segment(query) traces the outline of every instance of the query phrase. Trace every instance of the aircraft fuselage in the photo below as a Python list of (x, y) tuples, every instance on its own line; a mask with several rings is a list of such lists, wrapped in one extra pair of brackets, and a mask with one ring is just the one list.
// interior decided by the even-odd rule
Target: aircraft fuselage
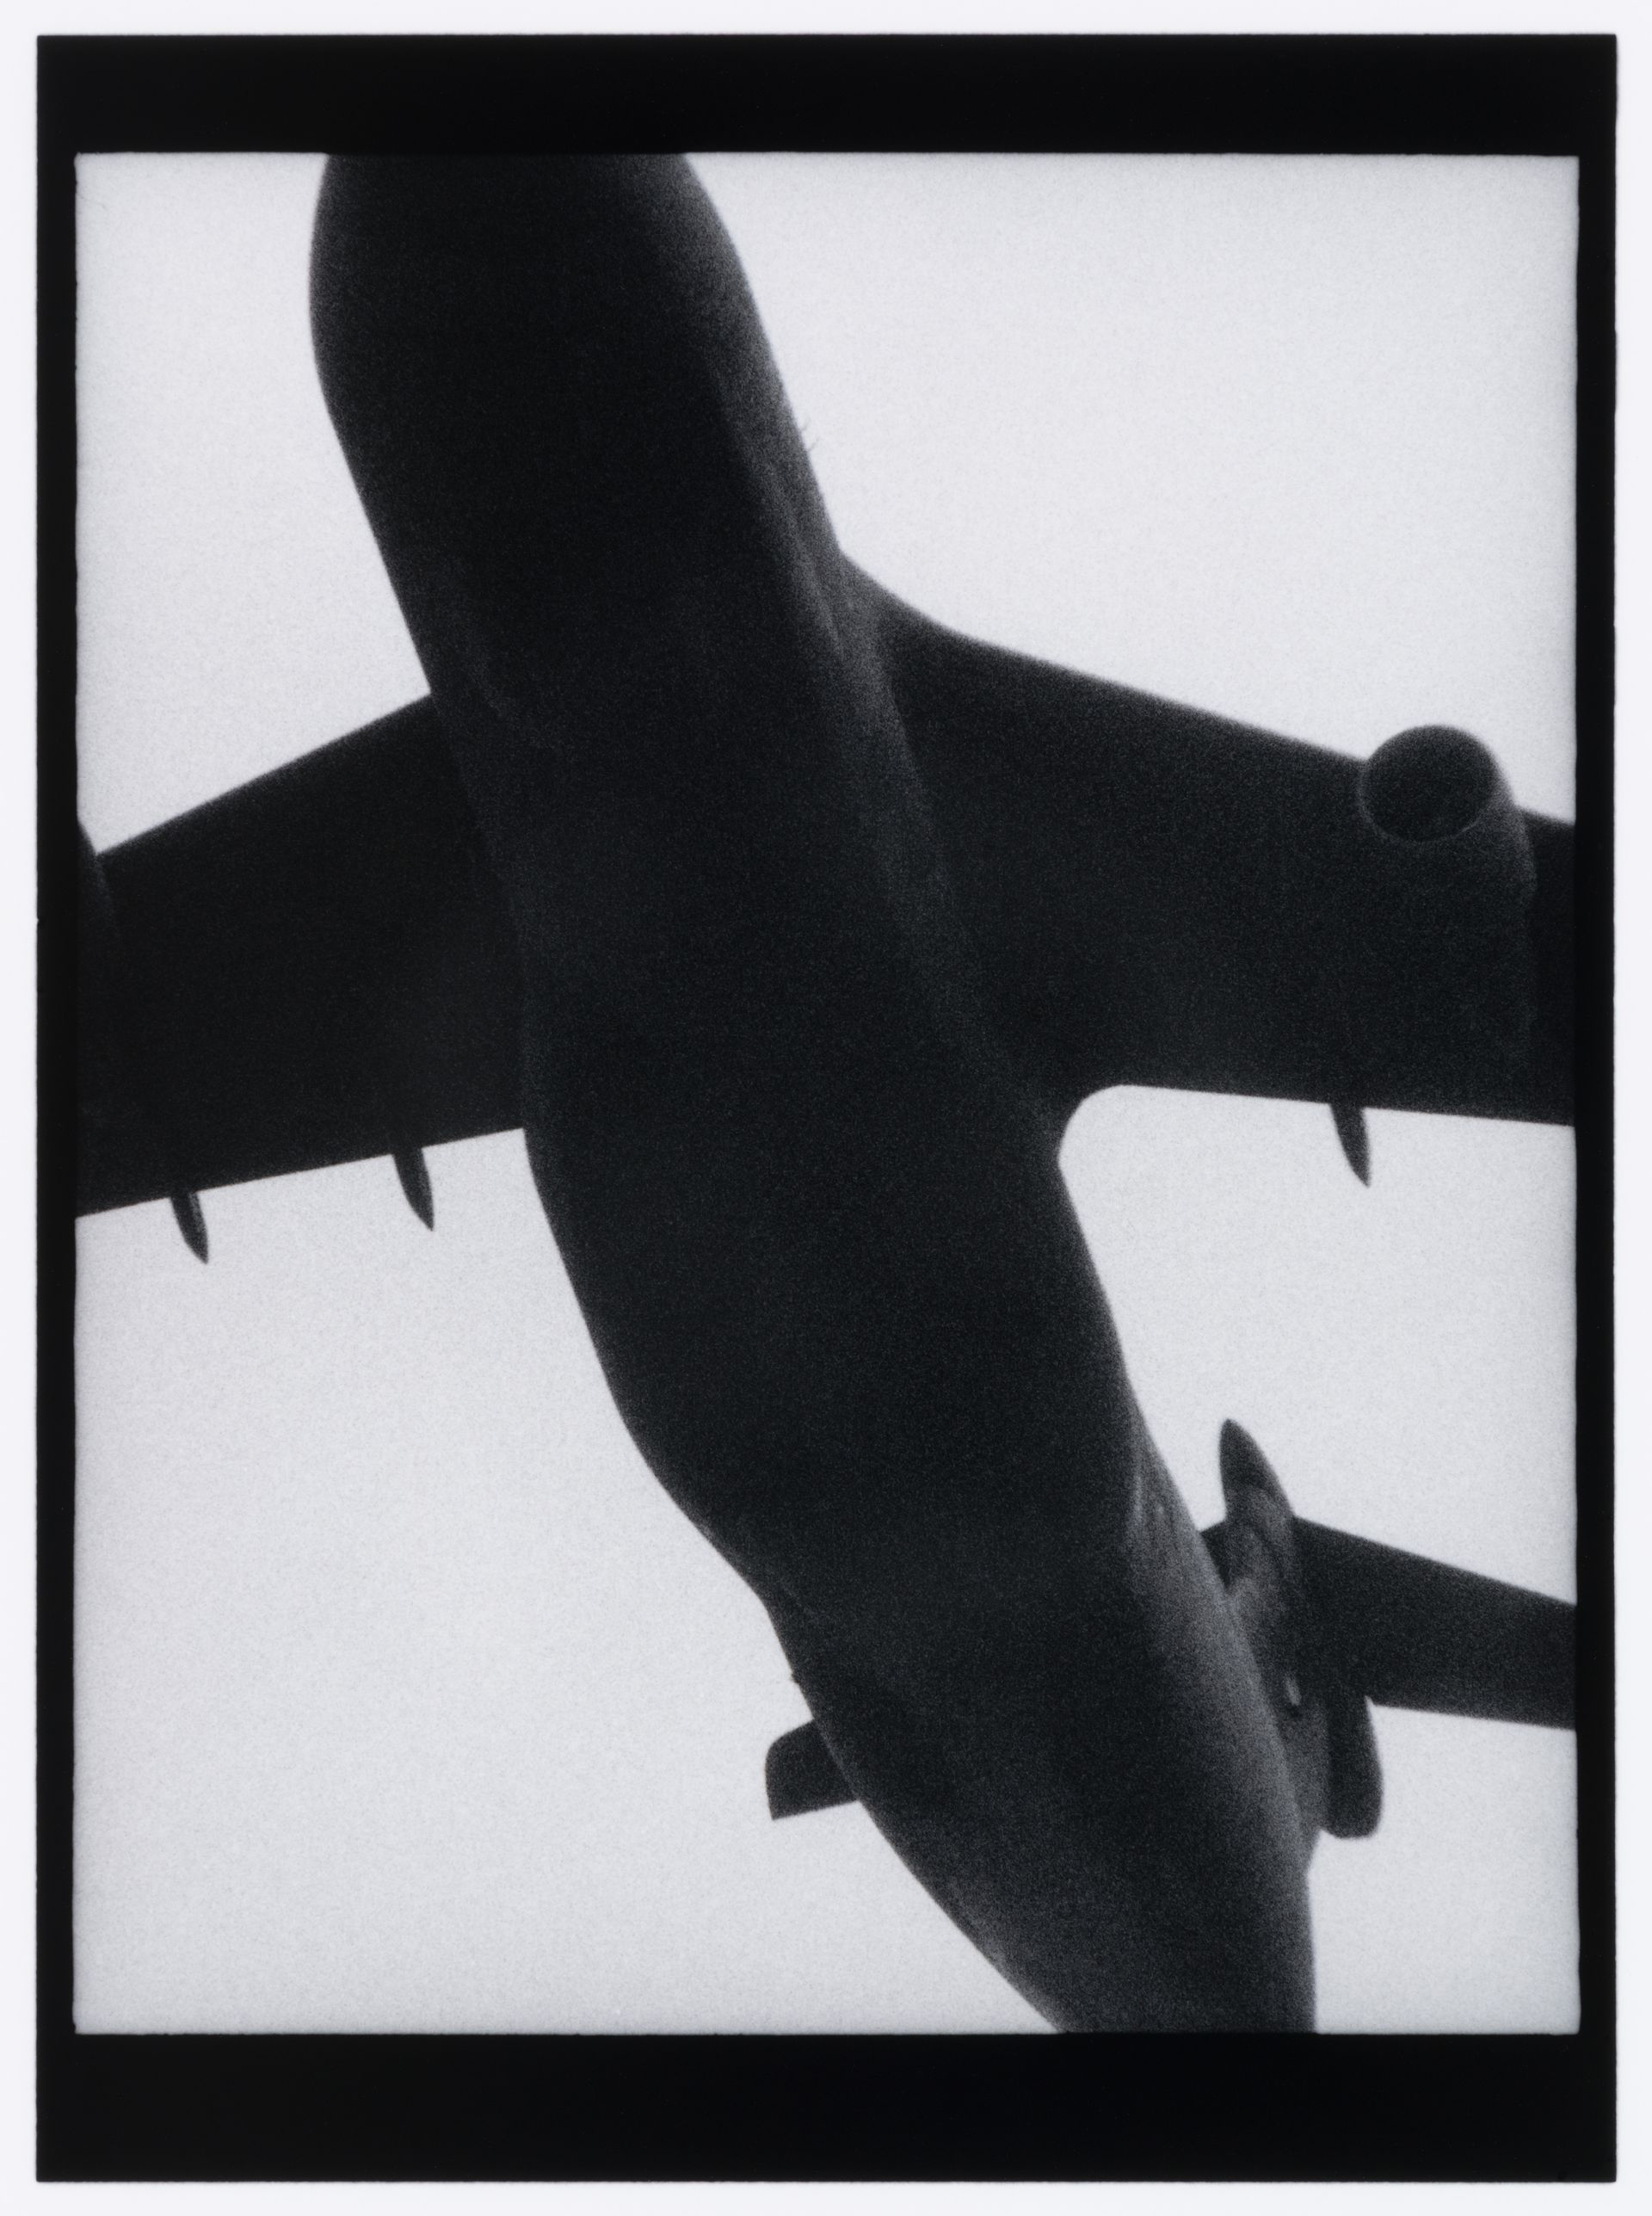
[(1313, 2015), (1304, 1830), (1268, 1697), (1205, 1549), (1147, 1437), (1057, 1162), (1059, 1117), (1018, 1071), (995, 1019), (881, 656), (871, 599), (837, 549), (730, 246), (684, 164), (617, 161), (334, 164), (318, 216), (312, 288), (324, 387), (515, 926), (523, 978), (523, 1114), (538, 1188), (624, 1418), (661, 1482), (763, 1599), (835, 1759), (899, 1853), (990, 1960), (1056, 2024), (1073, 2028), (1309, 2028)]

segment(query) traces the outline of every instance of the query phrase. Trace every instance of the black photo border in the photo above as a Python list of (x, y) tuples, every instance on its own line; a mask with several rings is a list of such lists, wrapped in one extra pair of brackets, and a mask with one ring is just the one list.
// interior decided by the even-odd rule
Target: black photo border
[[(46, 37), (39, 50), (40, 1051), (38, 2175), (44, 2180), (1601, 2181), (1615, 2175), (1612, 1546), (1612, 409), (1616, 42), (1609, 37)], [(1582, 2022), (1570, 2035), (1298, 2038), (78, 2035), (72, 2028), (75, 554), (74, 157), (97, 151), (787, 150), (1527, 153), (1576, 157), (1581, 166), (1577, 523), (1579, 1839)]]

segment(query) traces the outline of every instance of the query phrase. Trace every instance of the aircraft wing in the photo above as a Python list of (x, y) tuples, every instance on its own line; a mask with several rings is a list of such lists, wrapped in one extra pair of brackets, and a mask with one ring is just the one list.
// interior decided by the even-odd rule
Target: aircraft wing
[[(1571, 1118), (1571, 828), (1516, 809), (1495, 788), (1476, 822), (1432, 843), (1386, 838), (1370, 824), (1360, 763), (949, 633), (851, 571), (924, 777), (990, 1000), (1025, 1078), (1061, 1114), (1106, 1084), (1135, 1083), (1558, 1122)], [(87, 867), (79, 1208), (82, 1213), (452, 1140), (515, 1126), (518, 986), (510, 927), (427, 700), (112, 849)], [(1446, 774), (1462, 775), (1464, 762), (1441, 734)]]
[(518, 987), (514, 940), (428, 701), (419, 702), (83, 863), (79, 1213), (417, 1148), (517, 1126)]
[(1573, 1115), (1573, 832), (1569, 825), (1515, 808), (1489, 755), (1464, 733), (1420, 731), (1390, 741), (1367, 764), (956, 635), (867, 582), (885, 663), (1001, 1014), (1024, 1071), (1063, 1111), (1108, 1084), (1142, 1084), (1561, 1123)]

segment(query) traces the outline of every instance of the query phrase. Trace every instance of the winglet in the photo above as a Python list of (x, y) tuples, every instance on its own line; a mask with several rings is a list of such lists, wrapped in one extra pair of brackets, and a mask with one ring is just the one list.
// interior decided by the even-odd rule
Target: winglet
[(1369, 1186), (1371, 1180), (1370, 1139), (1363, 1109), (1356, 1102), (1334, 1099), (1329, 1104), (1337, 1136), (1350, 1168), (1363, 1184)]
[(434, 1197), (427, 1164), (422, 1149), (416, 1146), (398, 1150), (393, 1153), (392, 1159), (403, 1192), (414, 1213), (428, 1229), (434, 1229)]

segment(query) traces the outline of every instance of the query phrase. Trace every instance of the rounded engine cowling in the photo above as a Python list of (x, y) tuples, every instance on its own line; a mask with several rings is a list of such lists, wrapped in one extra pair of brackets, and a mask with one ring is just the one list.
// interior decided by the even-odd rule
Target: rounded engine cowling
[(1492, 753), (1468, 733), (1441, 725), (1409, 729), (1384, 743), (1361, 767), (1356, 796), (1361, 820), (1394, 867), (1419, 882), (1435, 881), (1471, 902), (1517, 900), (1522, 910), (1536, 885), (1535, 866), (1523, 819)]
[(1448, 726), (1425, 726), (1405, 731), (1380, 746), (1360, 769), (1355, 787), (1359, 841), (1365, 864), (1364, 919), (1356, 966), (1364, 972), (1356, 1020), (1355, 1059), (1367, 1068), (1379, 1067), (1412, 1040), (1482, 1059), (1489, 1054), (1513, 1065), (1527, 1054), (1532, 1016), (1531, 966), (1527, 915), (1538, 878), (1527, 827), (1493, 755), (1473, 736)]

